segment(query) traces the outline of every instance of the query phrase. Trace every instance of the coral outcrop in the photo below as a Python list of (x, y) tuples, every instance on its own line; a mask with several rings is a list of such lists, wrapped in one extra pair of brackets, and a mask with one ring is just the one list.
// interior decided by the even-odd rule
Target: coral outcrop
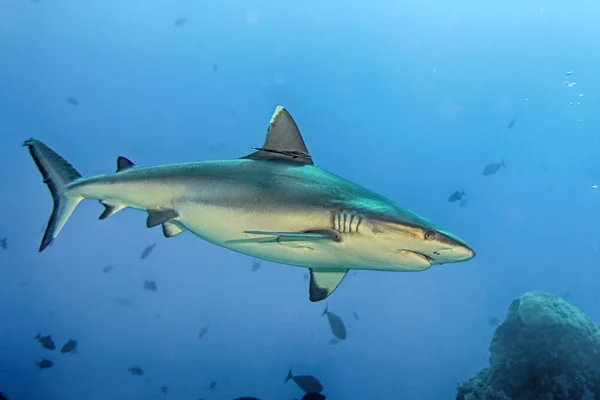
[(497, 327), (490, 346), (489, 366), (467, 381), (458, 385), (457, 400), (600, 400), (600, 327), (585, 314), (563, 299), (546, 292), (535, 291), (526, 293), (512, 302), (504, 322)]

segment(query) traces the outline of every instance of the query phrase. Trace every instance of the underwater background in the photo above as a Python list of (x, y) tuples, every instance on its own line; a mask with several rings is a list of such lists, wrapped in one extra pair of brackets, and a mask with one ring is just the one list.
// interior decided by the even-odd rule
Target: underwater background
[[(4, 0), (0, 5), (0, 235), (0, 325), (0, 391), (9, 399), (186, 399), (227, 400), (248, 395), (267, 400), (302, 398), (303, 390), (285, 379), (291, 367), (295, 374), (317, 376), (328, 399), (453, 399), (458, 385), (488, 365), (490, 341), (513, 299), (530, 290), (544, 290), (568, 301), (596, 321), (600, 320), (599, 260), (600, 174), (600, 3), (596, 1), (323, 1), (279, 2), (128, 0)], [(45, 141), (87, 176), (114, 172), (118, 155), (144, 165), (242, 157), (261, 144), (275, 106), (282, 105), (293, 115), (316, 165), (377, 192), (462, 237), (478, 254), (467, 263), (440, 265), (419, 273), (352, 271), (333, 295), (321, 303), (309, 303), (306, 269), (260, 261), (210, 244), (188, 233), (167, 241), (159, 228), (145, 229), (145, 213), (128, 210), (98, 222), (102, 207), (95, 201), (82, 202), (50, 249), (37, 253), (53, 201), (26, 149), (20, 146), (30, 136)], [(321, 316), (325, 306), (344, 320), (348, 338), (335, 343), (327, 319)], [(38, 339), (50, 334), (58, 347), (49, 351)], [(78, 342), (75, 354), (59, 350), (70, 338)], [(505, 162), (494, 174), (481, 173), (488, 165)], [(466, 192), (461, 202), (448, 201), (455, 191)], [(51, 369), (36, 365), (44, 358), (53, 362)]]

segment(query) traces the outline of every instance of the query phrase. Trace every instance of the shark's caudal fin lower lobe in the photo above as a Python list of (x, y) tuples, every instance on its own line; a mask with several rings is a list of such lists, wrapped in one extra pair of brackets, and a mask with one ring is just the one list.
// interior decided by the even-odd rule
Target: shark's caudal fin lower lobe
[(52, 241), (58, 234), (76, 207), (84, 198), (70, 195), (68, 191), (68, 185), (82, 176), (71, 164), (42, 142), (33, 138), (25, 141), (23, 145), (27, 147), (41, 174), (45, 183), (48, 187), (51, 193), (53, 200), (53, 210), (42, 240), (39, 250), (40, 252), (50, 245)]

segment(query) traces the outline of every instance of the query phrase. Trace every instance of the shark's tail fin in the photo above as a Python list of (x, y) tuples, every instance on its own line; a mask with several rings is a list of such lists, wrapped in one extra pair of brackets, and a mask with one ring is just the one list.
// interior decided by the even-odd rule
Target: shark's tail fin
[(290, 379), (294, 379), (293, 378), (292, 370), (291, 367), (286, 378), (284, 382), (288, 382)]
[(53, 210), (44, 234), (39, 250), (40, 252), (50, 245), (52, 241), (58, 234), (76, 207), (84, 198), (71, 195), (68, 190), (69, 184), (82, 177), (82, 176), (71, 164), (42, 142), (36, 139), (29, 139), (24, 142), (23, 146), (28, 147), (30, 153), (51, 193), (53, 200)]

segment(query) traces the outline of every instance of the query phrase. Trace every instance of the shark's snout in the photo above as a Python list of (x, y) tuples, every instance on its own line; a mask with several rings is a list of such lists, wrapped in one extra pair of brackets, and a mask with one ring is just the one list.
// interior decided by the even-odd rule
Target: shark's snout
[(459, 238), (449, 233), (438, 233), (437, 241), (440, 245), (440, 249), (434, 252), (432, 257), (437, 264), (467, 261), (471, 259), (475, 256), (474, 250), (465, 242)]

